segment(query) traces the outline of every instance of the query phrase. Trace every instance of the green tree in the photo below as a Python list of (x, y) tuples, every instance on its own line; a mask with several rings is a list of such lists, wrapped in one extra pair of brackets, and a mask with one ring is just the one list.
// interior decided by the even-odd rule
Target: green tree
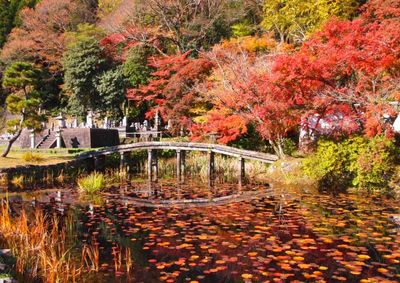
[[(100, 111), (105, 114), (118, 118), (123, 114), (122, 107), (125, 100), (125, 91), (128, 83), (124, 75), (123, 67), (115, 67), (108, 58), (106, 53), (100, 45), (99, 42), (103, 35), (102, 31), (92, 25), (85, 24), (78, 26), (78, 31), (74, 33), (69, 34), (69, 42), (63, 62), (64, 72), (65, 90), (71, 94), (69, 101), (69, 107), (72, 113), (81, 115), (88, 109), (95, 111)], [(147, 74), (141, 72), (148, 68), (137, 60), (136, 63), (141, 66), (130, 72), (131, 80), (140, 83), (145, 82), (143, 76)]]
[[(101, 33), (98, 29), (90, 25), (78, 25), (78, 31), (69, 35), (70, 40), (65, 54), (63, 60), (63, 68), (65, 73), (64, 78), (65, 83), (64, 88), (70, 95), (69, 108), (74, 112), (88, 109), (95, 110), (101, 103), (96, 87), (97, 78), (108, 68), (108, 63), (102, 49), (99, 44), (99, 40)], [(80, 105), (79, 109), (75, 108)]]
[(304, 40), (306, 36), (317, 29), (331, 17), (334, 16), (341, 18), (349, 18), (354, 16), (360, 4), (358, 0), (318, 0), (314, 1), (300, 0), (267, 0), (264, 5), (264, 18), (262, 24), (264, 28), (275, 33), (281, 42), (299, 42)]
[(122, 107), (125, 101), (125, 94), (127, 85), (127, 81), (124, 75), (121, 67), (116, 67), (118, 68), (108, 70), (101, 74), (96, 85), (96, 89), (102, 101), (102, 109), (106, 111), (108, 116), (115, 118), (121, 118), (123, 115)]
[(0, 48), (4, 45), (7, 36), (10, 31), (10, 20), (9, 1), (7, 0), (0, 0)]
[(131, 88), (136, 88), (140, 85), (147, 84), (150, 77), (150, 75), (153, 70), (152, 68), (148, 66), (148, 58), (152, 53), (150, 48), (145, 46), (140, 45), (131, 48), (128, 52), (126, 60), (123, 66), (123, 72), (130, 84)]
[(25, 62), (15, 62), (5, 70), (3, 80), (3, 87), (9, 88), (11, 92), (6, 99), (7, 110), (12, 114), (20, 116), (18, 118), (9, 120), (7, 123), (8, 132), (14, 135), (9, 141), (7, 146), (2, 156), (6, 158), (14, 142), (18, 139), (24, 128), (28, 128), (37, 131), (42, 128), (41, 122), (45, 121), (45, 117), (39, 113), (41, 102), (39, 92), (36, 91), (39, 82), (40, 74), (40, 70)]

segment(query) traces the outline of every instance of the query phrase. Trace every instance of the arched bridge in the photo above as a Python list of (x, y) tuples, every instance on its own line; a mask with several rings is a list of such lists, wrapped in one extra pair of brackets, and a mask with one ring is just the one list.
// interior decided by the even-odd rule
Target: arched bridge
[(237, 158), (239, 163), (238, 170), (239, 185), (244, 182), (245, 172), (245, 160), (254, 160), (265, 163), (273, 163), (278, 160), (277, 156), (271, 154), (247, 150), (240, 149), (222, 145), (201, 143), (183, 142), (155, 142), (142, 142), (103, 148), (98, 150), (86, 152), (77, 156), (78, 159), (93, 159), (95, 169), (101, 167), (102, 159), (107, 155), (117, 153), (121, 153), (121, 167), (125, 165), (127, 156), (126, 153), (138, 150), (148, 150), (148, 170), (149, 180), (153, 181), (157, 179), (158, 163), (157, 154), (157, 150), (161, 150), (165, 149), (172, 150), (176, 150), (177, 154), (177, 176), (180, 180), (184, 174), (185, 166), (185, 151), (198, 151), (208, 153), (208, 170), (209, 180), (212, 180), (214, 171), (215, 164), (214, 155), (219, 154), (230, 156)]

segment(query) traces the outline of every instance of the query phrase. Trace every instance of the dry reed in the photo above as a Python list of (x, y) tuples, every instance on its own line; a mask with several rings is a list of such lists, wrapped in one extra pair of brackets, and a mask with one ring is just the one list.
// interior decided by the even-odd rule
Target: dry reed
[(56, 217), (51, 219), (52, 225), (48, 224), (48, 217), (40, 210), (36, 210), (33, 221), (29, 222), (26, 212), (23, 209), (19, 216), (15, 217), (11, 217), (8, 201), (6, 201), (0, 205), (0, 230), (1, 238), (10, 249), (13, 255), (16, 259), (16, 271), (32, 279), (41, 279), (47, 282), (75, 282), (81, 273), (82, 266), (74, 261), (71, 256), (71, 252), (65, 247), (65, 230), (59, 228), (59, 223)]
[(83, 246), (82, 253), (82, 260), (89, 271), (93, 271), (98, 272), (100, 269), (100, 259), (99, 244), (96, 239), (97, 238), (93, 237), (93, 242), (89, 245), (87, 244)]

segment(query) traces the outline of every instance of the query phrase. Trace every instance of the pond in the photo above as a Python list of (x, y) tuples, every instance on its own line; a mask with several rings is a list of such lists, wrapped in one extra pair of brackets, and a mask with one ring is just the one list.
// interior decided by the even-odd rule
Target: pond
[[(74, 187), (69, 187), (25, 193), (12, 193), (8, 195), (11, 214), (16, 217), (24, 210), (34, 226), (35, 210), (44, 211), (51, 228), (57, 218), (57, 225), (63, 227), (62, 241), (80, 268), (78, 282), (288, 282), (400, 282), (400, 225), (397, 217), (400, 213), (398, 202), (384, 197), (350, 194), (333, 196), (320, 194), (292, 192), (289, 188), (276, 187), (263, 184), (248, 185), (240, 188), (236, 184), (220, 183), (210, 187), (192, 177), (181, 185), (169, 179), (159, 180), (158, 184), (150, 184), (140, 179), (110, 188), (100, 196), (90, 199), (81, 198)], [(26, 272), (15, 275), (22, 282), (36, 282)]]

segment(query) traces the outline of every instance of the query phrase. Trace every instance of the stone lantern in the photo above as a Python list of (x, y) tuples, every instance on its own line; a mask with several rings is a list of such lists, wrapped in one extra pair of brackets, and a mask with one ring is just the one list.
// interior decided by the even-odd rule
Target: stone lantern
[(93, 115), (92, 111), (89, 111), (89, 112), (86, 117), (86, 127), (91, 128), (93, 128), (94, 125), (93, 120)]
[(64, 116), (63, 117), (62, 113), (60, 113), (59, 116), (58, 115), (55, 119), (59, 122), (58, 123), (59, 128), (66, 128), (66, 122)]
[(160, 130), (161, 121), (160, 119), (159, 112), (157, 109), (154, 120), (155, 125), (154, 126), (155, 130), (158, 131)]

